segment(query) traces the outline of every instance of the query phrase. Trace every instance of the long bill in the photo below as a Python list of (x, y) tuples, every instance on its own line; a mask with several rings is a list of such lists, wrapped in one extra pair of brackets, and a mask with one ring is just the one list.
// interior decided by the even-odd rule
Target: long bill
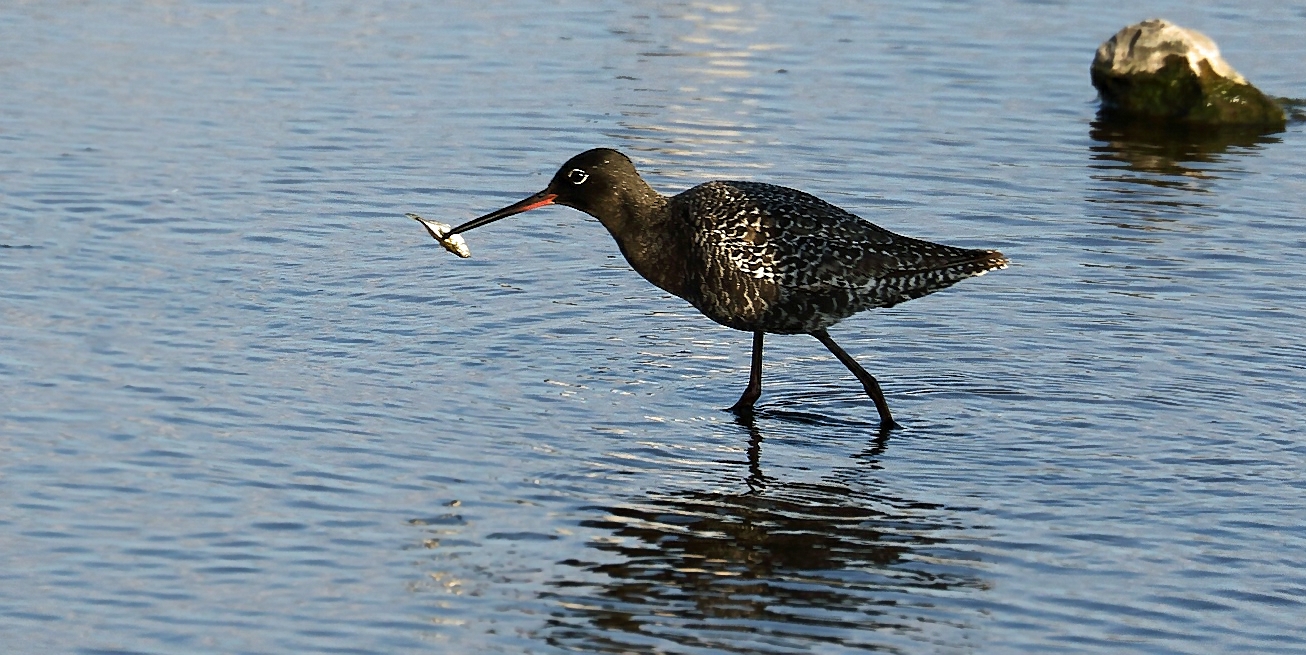
[(557, 194), (550, 192), (546, 189), (529, 197), (453, 228), (447, 235), (459, 234), (501, 219), (551, 204), (555, 201)]

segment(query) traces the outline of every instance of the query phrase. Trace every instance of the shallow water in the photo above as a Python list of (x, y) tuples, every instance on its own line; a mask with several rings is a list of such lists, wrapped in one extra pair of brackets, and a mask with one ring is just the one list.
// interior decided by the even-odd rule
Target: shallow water
[[(484, 7), (214, 2), (195, 5), (20, 3), (0, 17), (0, 451), (0, 628), (11, 652), (669, 652), (1299, 652), (1306, 648), (1306, 449), (1302, 436), (1306, 348), (1303, 130), (1205, 143), (1158, 142), (1098, 125), (1086, 68), (1097, 45), (1125, 24), (1157, 14), (1212, 35), (1233, 65), (1271, 95), (1302, 97), (1306, 11), (1272, 2), (1227, 6), (1037, 3), (771, 6), (744, 4), (509, 3)], [(1002, 249), (1014, 266), (920, 300), (846, 320), (831, 335), (879, 377), (902, 428), (884, 435), (861, 388), (812, 338), (769, 337), (763, 399), (752, 423), (725, 412), (747, 381), (749, 335), (719, 327), (632, 274), (599, 224), (566, 208), (537, 211), (469, 234), (472, 260), (452, 258), (403, 213), (456, 223), (537, 191), (568, 155), (598, 144), (627, 151), (653, 186), (670, 193), (714, 177), (778, 182), (808, 190), (898, 232), (957, 245)]]

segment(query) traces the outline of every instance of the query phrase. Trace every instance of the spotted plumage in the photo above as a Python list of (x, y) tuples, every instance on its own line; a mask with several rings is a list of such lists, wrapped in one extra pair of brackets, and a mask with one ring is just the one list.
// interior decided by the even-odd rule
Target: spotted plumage
[(897, 235), (805, 192), (759, 182), (715, 182), (699, 185), (669, 199), (669, 210), (675, 226), (687, 232), (691, 246), (689, 259), (706, 265), (688, 268), (691, 281), (681, 294), (707, 316), (734, 329), (784, 334), (807, 333), (830, 326), (860, 311), (890, 306), (937, 291), (967, 277), (1005, 266), (1005, 258), (993, 251), (957, 248)]
[(886, 428), (894, 424), (877, 381), (831, 339), (825, 329), (862, 310), (890, 306), (943, 289), (962, 279), (1007, 266), (1007, 260), (998, 251), (957, 248), (898, 235), (802, 191), (758, 182), (707, 182), (668, 198), (656, 192), (641, 179), (629, 159), (613, 149), (594, 149), (573, 157), (558, 170), (546, 190), (448, 231), (450, 237), (499, 219), (550, 204), (561, 204), (589, 213), (606, 227), (633, 268), (656, 286), (684, 299), (717, 323), (755, 334), (749, 387), (732, 409), (749, 413), (760, 395), (763, 334), (811, 334), (821, 341), (861, 382), (874, 401)]

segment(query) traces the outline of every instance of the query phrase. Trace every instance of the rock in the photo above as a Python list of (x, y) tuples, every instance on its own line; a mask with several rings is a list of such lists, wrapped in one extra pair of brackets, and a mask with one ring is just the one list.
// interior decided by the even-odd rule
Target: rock
[(1101, 98), (1104, 112), (1123, 118), (1161, 119), (1168, 122), (1217, 125), (1258, 125), (1275, 130), (1284, 130), (1286, 120), (1283, 108), (1248, 82), (1221, 57), (1215, 43), (1202, 33), (1180, 27), (1161, 19), (1150, 19), (1123, 29), (1099, 47), (1091, 67), (1091, 79)]

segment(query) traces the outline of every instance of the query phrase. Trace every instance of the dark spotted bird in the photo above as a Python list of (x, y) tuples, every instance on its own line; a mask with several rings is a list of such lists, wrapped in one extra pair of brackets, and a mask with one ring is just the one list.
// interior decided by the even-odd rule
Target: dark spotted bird
[(444, 239), (510, 216), (556, 203), (591, 215), (606, 227), (633, 269), (656, 286), (687, 301), (709, 318), (725, 326), (754, 334), (749, 385), (731, 409), (740, 414), (750, 414), (760, 394), (764, 334), (810, 334), (823, 343), (858, 379), (877, 407), (883, 428), (895, 425), (878, 381), (828, 336), (827, 328), (856, 313), (873, 308), (887, 307), (943, 289), (965, 278), (1006, 267), (1008, 261), (1000, 252), (947, 246), (895, 234), (803, 191), (759, 182), (711, 181), (669, 197), (659, 194), (640, 177), (630, 159), (618, 151), (600, 148), (581, 153), (563, 164), (543, 191), (449, 230), (434, 230), (431, 235)]

